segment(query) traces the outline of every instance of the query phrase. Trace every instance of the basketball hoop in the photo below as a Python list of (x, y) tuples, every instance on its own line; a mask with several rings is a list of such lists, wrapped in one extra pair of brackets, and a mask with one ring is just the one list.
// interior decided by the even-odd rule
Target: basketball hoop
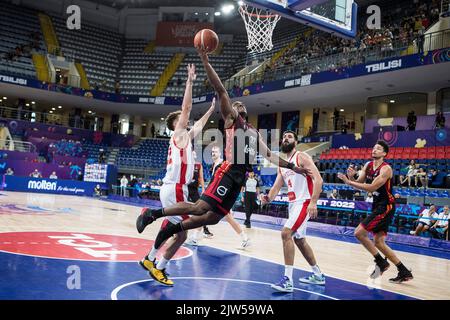
[(266, 10), (248, 6), (247, 4), (243, 4), (239, 7), (239, 11), (245, 23), (248, 37), (248, 44), (247, 48), (252, 52), (262, 53), (263, 52), (272, 50), (273, 47), (272, 40), (273, 31), (277, 23), (281, 17), (275, 14), (271, 14)]

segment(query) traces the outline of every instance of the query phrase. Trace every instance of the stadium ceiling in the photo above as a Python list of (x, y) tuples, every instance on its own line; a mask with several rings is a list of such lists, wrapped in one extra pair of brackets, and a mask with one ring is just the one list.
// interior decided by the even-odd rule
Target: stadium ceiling
[[(213, 7), (219, 9), (225, 4), (229, 3), (238, 2), (235, 0), (91, 0), (91, 2), (102, 5), (115, 8), (119, 10), (125, 7), (134, 8), (157, 8), (162, 6), (171, 7), (178, 7), (182, 6), (189, 7)], [(359, 6), (365, 6), (375, 2), (379, 3), (382, 1), (370, 0), (355, 0)]]
[(211, 7), (220, 8), (223, 4), (227, 3), (234, 2), (234, 0), (90, 0), (97, 4), (103, 5), (115, 8), (120, 10), (125, 7), (134, 8), (157, 8), (162, 6), (169, 7), (183, 7), (181, 6), (190, 7)]

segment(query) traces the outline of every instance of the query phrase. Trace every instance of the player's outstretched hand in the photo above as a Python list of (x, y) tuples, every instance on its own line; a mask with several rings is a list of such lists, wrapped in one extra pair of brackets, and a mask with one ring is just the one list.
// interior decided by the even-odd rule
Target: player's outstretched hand
[(350, 177), (354, 177), (357, 173), (353, 166), (350, 166), (347, 170), (347, 176)]
[(216, 98), (214, 97), (211, 103), (211, 105), (208, 111), (210, 113), (212, 113), (214, 111), (216, 103)]
[(349, 180), (347, 176), (346, 175), (342, 173), (338, 173), (337, 177), (345, 183), (347, 184)]
[(307, 208), (307, 212), (309, 215), (311, 219), (313, 219), (317, 218), (318, 213), (317, 204), (314, 202), (310, 202), (310, 203)]
[(196, 74), (195, 65), (193, 64), (188, 64), (187, 66), (188, 78), (188, 82), (192, 84), (196, 79)]
[(208, 48), (202, 49), (200, 45), (199, 47), (196, 47), (197, 52), (202, 60), (203, 61), (207, 61), (205, 62), (209, 61), (208, 58)]

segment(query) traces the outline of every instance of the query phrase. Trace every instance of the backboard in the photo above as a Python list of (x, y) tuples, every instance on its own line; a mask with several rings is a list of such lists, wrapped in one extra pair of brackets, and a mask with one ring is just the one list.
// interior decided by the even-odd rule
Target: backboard
[(356, 36), (357, 24), (357, 4), (352, 0), (244, 0), (248, 5), (260, 8), (264, 8), (285, 18), (293, 20), (306, 25), (346, 38), (353, 38)]

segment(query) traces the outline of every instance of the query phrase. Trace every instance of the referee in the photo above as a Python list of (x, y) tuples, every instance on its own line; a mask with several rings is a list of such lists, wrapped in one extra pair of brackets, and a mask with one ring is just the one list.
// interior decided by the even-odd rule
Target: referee
[(247, 228), (251, 228), (250, 217), (257, 207), (256, 200), (259, 194), (259, 185), (258, 181), (255, 176), (254, 171), (248, 173), (248, 177), (246, 181), (245, 187), (242, 188), (241, 192), (243, 192), (244, 196), (242, 200), (244, 202), (246, 217), (244, 224)]

